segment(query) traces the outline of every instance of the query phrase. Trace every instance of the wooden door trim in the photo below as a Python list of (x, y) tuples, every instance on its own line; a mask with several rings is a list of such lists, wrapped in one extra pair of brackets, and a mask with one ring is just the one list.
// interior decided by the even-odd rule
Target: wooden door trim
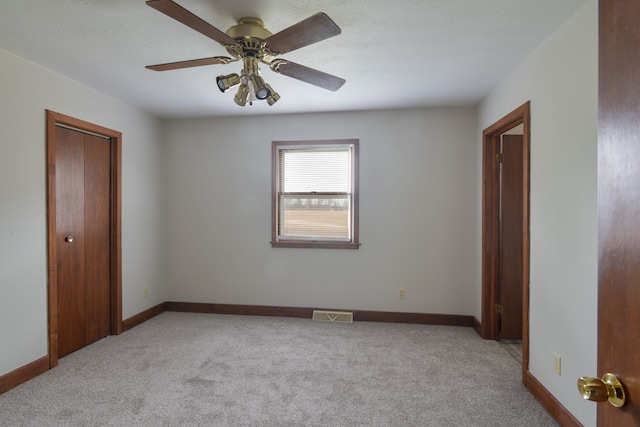
[(526, 385), (529, 357), (529, 253), (530, 249), (529, 222), (530, 164), (530, 102), (528, 101), (483, 131), (482, 202), (482, 315), (481, 336), (485, 339), (499, 339), (498, 323), (499, 319), (494, 307), (498, 302), (499, 244), (499, 180), (497, 158), (499, 150), (500, 135), (518, 125), (523, 124), (523, 222), (522, 226), (523, 240), (523, 330), (522, 338), (523, 354), (522, 366), (522, 380)]
[(47, 235), (48, 291), (48, 335), (49, 369), (58, 365), (58, 334), (57, 281), (56, 214), (56, 125), (64, 125), (80, 130), (104, 136), (110, 139), (111, 175), (111, 210), (110, 214), (111, 228), (111, 278), (110, 289), (111, 295), (110, 318), (110, 334), (115, 335), (123, 332), (122, 312), (122, 294), (121, 203), (122, 134), (120, 132), (55, 112), (46, 109), (46, 143), (47, 175), (47, 223), (48, 231)]

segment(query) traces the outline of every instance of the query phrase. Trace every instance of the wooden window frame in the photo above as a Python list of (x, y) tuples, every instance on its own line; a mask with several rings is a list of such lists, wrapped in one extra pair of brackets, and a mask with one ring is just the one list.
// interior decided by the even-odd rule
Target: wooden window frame
[[(337, 249), (358, 249), (360, 245), (359, 240), (359, 177), (359, 139), (338, 139), (336, 140), (311, 140), (289, 141), (272, 141), (272, 186), (271, 191), (272, 195), (271, 246), (282, 248), (314, 248)], [(286, 240), (278, 238), (278, 168), (278, 152), (281, 147), (290, 147), (294, 146), (305, 147), (316, 147), (324, 145), (353, 145), (353, 159), (352, 163), (353, 171), (352, 177), (351, 236), (351, 240), (347, 242), (343, 242), (331, 240)]]

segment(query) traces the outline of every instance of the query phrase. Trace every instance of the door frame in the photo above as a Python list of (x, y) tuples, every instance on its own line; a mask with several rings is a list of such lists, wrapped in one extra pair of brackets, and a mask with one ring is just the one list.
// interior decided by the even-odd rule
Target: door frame
[(530, 173), (530, 102), (529, 100), (483, 131), (482, 202), (482, 314), (481, 335), (483, 339), (499, 340), (499, 316), (495, 309), (499, 301), (499, 282), (500, 194), (500, 181), (498, 163), (498, 157), (500, 142), (500, 135), (518, 125), (523, 124), (523, 219), (522, 223), (523, 245), (523, 289), (522, 374), (522, 380), (526, 385), (529, 359), (529, 289), (530, 237), (529, 233)]
[(122, 133), (117, 131), (52, 111), (46, 110), (47, 219), (48, 304), (48, 345), (49, 369), (58, 365), (58, 318), (57, 295), (57, 268), (58, 262), (56, 241), (57, 237), (56, 212), (56, 126), (61, 125), (108, 138), (110, 142), (110, 156), (111, 160), (110, 175), (110, 226), (111, 230), (110, 245), (111, 274), (110, 281), (110, 335), (116, 335), (123, 332), (122, 315), (122, 273), (121, 226), (121, 203)]

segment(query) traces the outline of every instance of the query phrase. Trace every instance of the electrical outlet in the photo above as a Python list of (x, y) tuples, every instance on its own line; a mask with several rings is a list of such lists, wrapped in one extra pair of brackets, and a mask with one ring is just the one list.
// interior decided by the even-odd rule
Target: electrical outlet
[(559, 375), (561, 375), (561, 356), (555, 353), (553, 353), (554, 367), (554, 372)]
[(400, 288), (398, 291), (398, 299), (403, 300), (406, 298), (406, 290), (404, 288)]
[(143, 288), (143, 297), (146, 298), (148, 297), (148, 288), (144, 287), (146, 288)]

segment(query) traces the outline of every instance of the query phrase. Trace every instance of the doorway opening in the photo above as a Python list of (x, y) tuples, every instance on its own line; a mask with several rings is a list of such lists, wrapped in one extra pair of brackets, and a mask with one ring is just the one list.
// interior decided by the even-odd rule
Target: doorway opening
[[(481, 335), (485, 339), (522, 342), (522, 382), (526, 383), (529, 359), (529, 247), (530, 133), (530, 102), (526, 102), (483, 131), (483, 150), (482, 231), (482, 316)], [(509, 160), (509, 167), (504, 163)]]
[[(105, 151), (103, 164), (106, 165), (104, 198), (106, 207), (104, 209), (106, 228), (106, 234), (104, 248), (106, 263), (104, 278), (107, 296), (101, 300), (106, 301), (106, 332), (112, 336), (123, 332), (122, 317), (121, 218), (121, 143), (122, 137), (120, 132), (106, 128), (55, 112), (46, 110), (47, 191), (48, 309), (49, 369), (57, 366), (60, 353), (60, 332), (62, 318), (67, 314), (60, 311), (60, 295), (59, 270), (63, 262), (62, 254), (59, 248), (64, 244), (70, 247), (74, 242), (74, 235), (60, 236), (59, 227), (62, 209), (66, 209), (69, 203), (66, 197), (61, 198), (63, 190), (56, 177), (63, 172), (62, 165), (58, 165), (60, 150), (62, 144), (60, 128), (80, 134), (90, 135), (103, 141), (107, 146)], [(83, 240), (84, 228), (75, 239), (76, 244)], [(96, 174), (91, 164), (87, 169), (89, 174)], [(77, 268), (75, 264), (64, 268), (71, 270)], [(72, 189), (63, 194), (73, 194), (77, 192)], [(85, 215), (84, 208), (80, 208), (80, 214)], [(88, 225), (94, 222), (92, 218), (87, 220)], [(72, 159), (66, 165), (76, 164)], [(86, 204), (81, 196), (81, 204)], [(94, 311), (88, 308), (87, 312)]]

